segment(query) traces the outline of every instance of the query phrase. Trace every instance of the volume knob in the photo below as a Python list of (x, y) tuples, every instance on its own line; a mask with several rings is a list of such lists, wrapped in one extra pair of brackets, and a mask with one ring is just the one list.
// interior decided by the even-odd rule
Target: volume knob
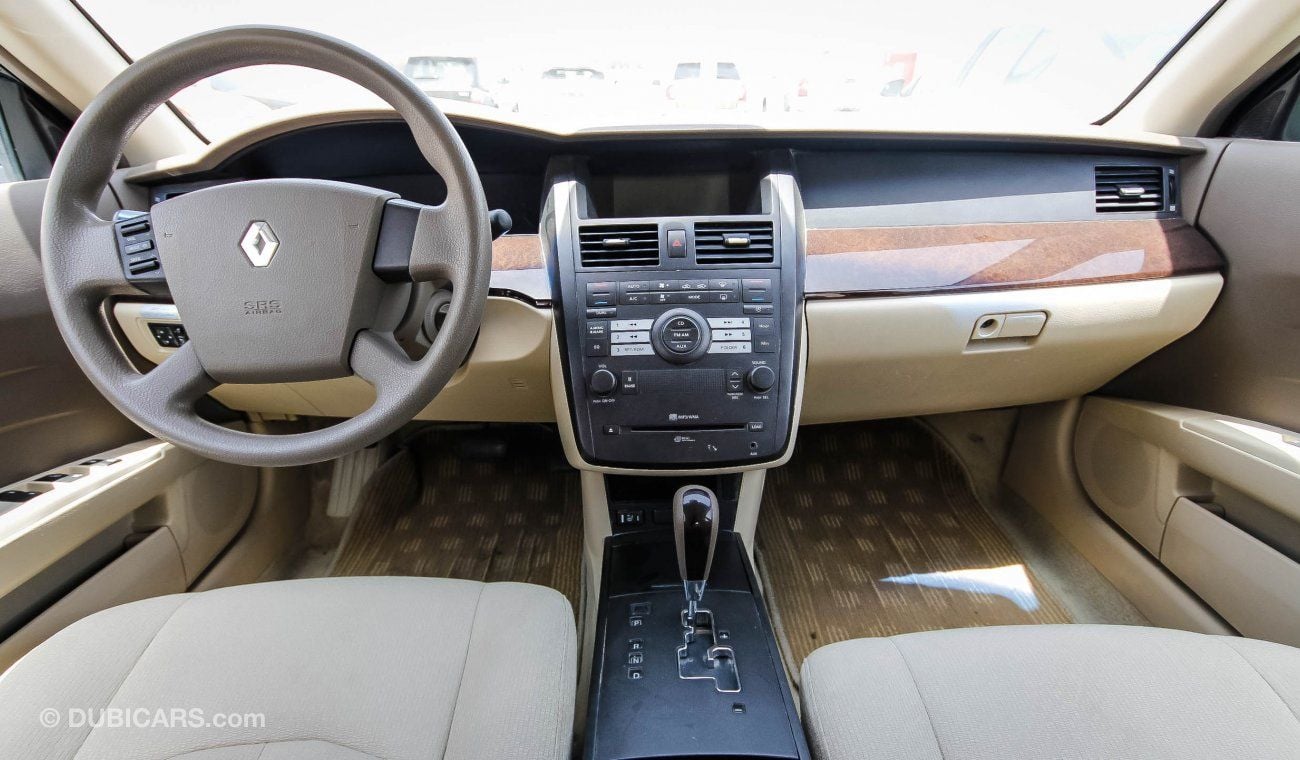
[(776, 383), (776, 377), (774, 372), (769, 366), (756, 366), (746, 376), (747, 383), (751, 389), (757, 392), (765, 392), (771, 389)]
[(589, 382), (590, 389), (595, 394), (603, 396), (611, 393), (618, 387), (618, 379), (610, 370), (604, 369), (598, 369), (592, 375)]

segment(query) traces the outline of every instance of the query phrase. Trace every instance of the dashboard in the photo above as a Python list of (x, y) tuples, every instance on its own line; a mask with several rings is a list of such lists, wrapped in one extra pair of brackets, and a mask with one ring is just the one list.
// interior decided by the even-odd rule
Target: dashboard
[[(509, 212), (513, 228), (494, 242), (491, 299), (478, 345), (452, 383), (421, 418), (559, 421), (575, 465), (633, 471), (768, 467), (789, 457), (798, 425), (1034, 403), (1088, 393), (1197, 325), (1218, 295), (1223, 261), (1212, 244), (1186, 221), (1185, 205), (1197, 203), (1200, 152), (1195, 145), (1119, 139), (820, 135), (710, 131), (549, 136), (474, 124), (457, 125), (481, 175), (489, 206)], [(438, 203), (446, 193), (401, 122), (373, 119), (296, 126), (224, 146), (181, 164), (123, 170), (116, 184), (128, 207), (141, 208), (200, 187), (243, 179), (294, 177), (333, 179), (387, 189), (419, 203)], [(349, 378), (273, 387), (222, 387), (213, 395), (234, 409), (263, 412), (347, 417), (368, 403), (365, 383)], [(160, 298), (114, 305), (125, 343), (147, 362), (164, 359), (184, 322)], [(409, 313), (419, 320), (435, 295), (415, 288)]]

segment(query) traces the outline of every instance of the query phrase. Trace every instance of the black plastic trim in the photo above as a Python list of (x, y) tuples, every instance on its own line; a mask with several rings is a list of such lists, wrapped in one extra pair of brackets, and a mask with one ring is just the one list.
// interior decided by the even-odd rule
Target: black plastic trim
[(380, 279), (390, 283), (412, 282), (409, 267), (416, 229), (423, 205), (400, 199), (386, 201), (381, 219), (373, 263), (373, 270)]

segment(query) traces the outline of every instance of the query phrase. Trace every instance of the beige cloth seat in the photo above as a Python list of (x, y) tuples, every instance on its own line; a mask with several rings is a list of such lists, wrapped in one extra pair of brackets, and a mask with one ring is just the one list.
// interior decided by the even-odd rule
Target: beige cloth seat
[[(0, 676), (0, 758), (142, 760), (182, 757), (195, 760), (326, 760), (474, 758), (569, 758), (576, 678), (576, 637), (571, 606), (559, 592), (532, 585), (409, 578), (338, 578), (270, 583), (144, 600), (93, 615), (59, 633)], [(181, 720), (170, 713), (191, 711)]]
[(842, 642), (818, 649), (803, 663), (801, 688), (805, 723), (816, 760), (890, 758), (894, 760), (1073, 759), (1120, 760), (1208, 760), (1300, 758), (1300, 649), (1265, 642), (1149, 628), (1079, 625), (965, 629)]

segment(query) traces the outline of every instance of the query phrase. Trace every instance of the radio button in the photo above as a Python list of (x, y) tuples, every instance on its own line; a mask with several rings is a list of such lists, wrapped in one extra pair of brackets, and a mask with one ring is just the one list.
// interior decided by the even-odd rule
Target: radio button
[(644, 330), (648, 331), (652, 326), (654, 320), (648, 319), (636, 319), (632, 320), (613, 320), (610, 324), (613, 331), (637, 331)]
[(712, 334), (713, 339), (719, 341), (747, 341), (751, 339), (751, 331), (747, 329), (722, 329), (720, 330), (714, 330)]
[(750, 342), (713, 342), (708, 349), (708, 354), (743, 354), (752, 353)]
[(650, 343), (649, 331), (631, 331), (629, 332), (614, 332), (611, 336), (611, 340), (614, 345), (623, 344)]
[(588, 338), (606, 338), (609, 330), (609, 323), (605, 321), (593, 321), (586, 322), (586, 334)]
[[(709, 317), (708, 322), (709, 326), (714, 329), (737, 329), (748, 328), (752, 325), (749, 317)], [(614, 329), (622, 329), (615, 326)], [(618, 322), (613, 323), (617, 326)]]
[(653, 348), (648, 344), (620, 344), (611, 347), (611, 355), (616, 357), (623, 356), (638, 356), (653, 355)]
[(607, 339), (588, 339), (585, 344), (585, 355), (588, 357), (604, 357), (610, 355), (610, 345)]

